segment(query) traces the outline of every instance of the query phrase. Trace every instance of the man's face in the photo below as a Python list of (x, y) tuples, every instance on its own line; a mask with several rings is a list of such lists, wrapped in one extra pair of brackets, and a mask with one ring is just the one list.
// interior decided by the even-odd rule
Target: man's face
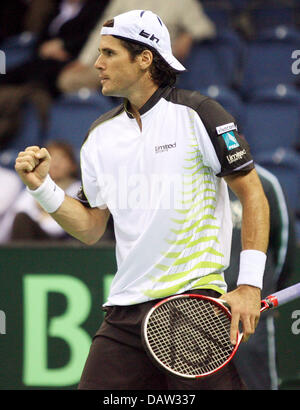
[(142, 76), (142, 71), (139, 64), (136, 60), (132, 61), (129, 52), (122, 44), (120, 40), (112, 36), (104, 35), (100, 39), (100, 43), (99, 50), (100, 54), (94, 66), (99, 70), (99, 76), (102, 87), (102, 94), (106, 96), (126, 97), (128, 98), (134, 91), (137, 81)]

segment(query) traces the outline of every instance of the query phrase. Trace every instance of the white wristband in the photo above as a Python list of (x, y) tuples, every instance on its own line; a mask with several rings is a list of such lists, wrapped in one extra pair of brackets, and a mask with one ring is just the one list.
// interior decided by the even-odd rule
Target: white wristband
[(60, 206), (64, 200), (65, 196), (65, 192), (53, 181), (48, 174), (44, 181), (36, 190), (32, 190), (27, 187), (27, 191), (35, 198), (46, 212), (51, 213), (55, 212)]
[(264, 252), (256, 250), (243, 250), (240, 255), (240, 263), (239, 274), (237, 282), (237, 286), (244, 284), (254, 286), (262, 289), (263, 283), (263, 278), (265, 267), (266, 259), (266, 255)]

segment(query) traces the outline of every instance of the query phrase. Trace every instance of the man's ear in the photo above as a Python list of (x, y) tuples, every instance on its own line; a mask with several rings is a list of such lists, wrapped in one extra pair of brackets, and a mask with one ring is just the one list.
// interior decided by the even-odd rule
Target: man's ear
[(137, 56), (138, 60), (139, 63), (142, 70), (147, 70), (151, 65), (153, 61), (153, 55), (151, 51), (147, 49), (145, 50), (143, 50), (142, 53)]

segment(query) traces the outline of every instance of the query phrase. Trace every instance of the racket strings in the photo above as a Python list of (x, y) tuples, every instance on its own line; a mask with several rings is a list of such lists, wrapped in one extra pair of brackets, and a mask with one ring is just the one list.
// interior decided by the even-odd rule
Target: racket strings
[(151, 316), (148, 323), (148, 338), (149, 346), (156, 358), (166, 367), (173, 370), (175, 373), (194, 376), (211, 372), (221, 366), (228, 358), (231, 354), (234, 348), (230, 341), (230, 320), (223, 310), (216, 305), (206, 300), (194, 299), (189, 297), (171, 300), (159, 306)]

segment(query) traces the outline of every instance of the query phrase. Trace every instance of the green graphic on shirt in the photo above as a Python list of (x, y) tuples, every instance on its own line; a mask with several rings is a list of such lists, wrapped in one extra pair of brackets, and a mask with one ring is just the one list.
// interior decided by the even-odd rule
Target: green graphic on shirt
[[(225, 267), (223, 263), (224, 255), (220, 250), (220, 242), (218, 236), (220, 229), (215, 215), (217, 188), (212, 170), (204, 164), (196, 138), (194, 126), (194, 112), (190, 109), (191, 133), (183, 169), (183, 179), (180, 204), (183, 205), (174, 210), (177, 215), (170, 218), (172, 225), (170, 232), (165, 241), (169, 246), (167, 251), (162, 252), (161, 262), (155, 265), (157, 272), (148, 276), (152, 283), (152, 289), (144, 290), (144, 295), (153, 298), (161, 298), (190, 289), (202, 288), (210, 288), (223, 293), (222, 286), (224, 279), (222, 273)], [(173, 285), (163, 288), (163, 284), (173, 283)]]

